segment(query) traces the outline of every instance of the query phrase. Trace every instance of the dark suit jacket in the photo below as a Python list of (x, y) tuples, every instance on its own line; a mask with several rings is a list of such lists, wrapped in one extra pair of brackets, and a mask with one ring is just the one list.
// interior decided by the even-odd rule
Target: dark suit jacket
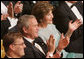
[(79, 0), (76, 4), (77, 8), (82, 15), (83, 17), (83, 3), (80, 1)]
[(8, 58), (6, 55), (4, 58)]
[(30, 15), (33, 7), (34, 5), (35, 4), (31, 1), (22, 1), (23, 5), (23, 8), (22, 15), (26, 14)]
[(4, 35), (8, 33), (8, 28), (11, 26), (9, 20), (8, 19), (6, 20), (1, 21), (1, 37), (2, 39)]
[[(39, 51), (38, 53), (33, 47), (35, 45), (33, 45), (25, 39), (24, 38), (24, 42), (26, 46), (25, 53), (24, 59), (25, 58), (45, 58), (46, 54), (45, 56), (42, 52)], [(41, 38), (36, 38), (34, 42), (38, 43), (42, 48), (45, 53), (45, 55), (48, 51), (46, 44), (45, 44)]]
[[(71, 20), (75, 21), (77, 18), (68, 6), (64, 1), (59, 3), (59, 7), (56, 8), (54, 12), (54, 23), (56, 26), (56, 27), (60, 32), (65, 34), (67, 32), (68, 28), (68, 24), (70, 20)], [(81, 25), (77, 30), (76, 29), (72, 35), (70, 40), (71, 40), (69, 45), (66, 50), (72, 52), (83, 52), (83, 25)], [(83, 10), (81, 7), (78, 6), (81, 6), (81, 3), (77, 2), (80, 4), (76, 4), (76, 5), (79, 11), (79, 8), (80, 9), (79, 13), (80, 12), (83, 17), (83, 12), (82, 14)], [(78, 44), (79, 43), (81, 44)]]

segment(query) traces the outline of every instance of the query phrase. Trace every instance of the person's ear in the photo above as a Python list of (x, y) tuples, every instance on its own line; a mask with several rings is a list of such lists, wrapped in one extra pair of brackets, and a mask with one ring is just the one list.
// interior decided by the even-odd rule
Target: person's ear
[(25, 34), (26, 33), (28, 32), (28, 29), (25, 27), (22, 28)]
[(15, 50), (15, 46), (14, 45), (10, 45), (9, 47), (11, 50)]

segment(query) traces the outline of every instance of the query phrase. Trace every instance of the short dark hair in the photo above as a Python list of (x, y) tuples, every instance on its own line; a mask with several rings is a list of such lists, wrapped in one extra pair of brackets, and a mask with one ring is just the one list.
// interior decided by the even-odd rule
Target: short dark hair
[(3, 38), (3, 45), (5, 49), (5, 52), (7, 52), (9, 48), (9, 47), (13, 42), (14, 44), (14, 41), (18, 38), (22, 38), (22, 34), (19, 32), (8, 32)]

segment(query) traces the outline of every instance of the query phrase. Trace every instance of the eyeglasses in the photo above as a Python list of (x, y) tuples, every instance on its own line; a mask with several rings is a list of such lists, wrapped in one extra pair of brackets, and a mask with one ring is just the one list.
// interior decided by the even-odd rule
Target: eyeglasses
[(12, 45), (26, 45), (24, 43), (18, 44), (13, 43), (15, 44)]

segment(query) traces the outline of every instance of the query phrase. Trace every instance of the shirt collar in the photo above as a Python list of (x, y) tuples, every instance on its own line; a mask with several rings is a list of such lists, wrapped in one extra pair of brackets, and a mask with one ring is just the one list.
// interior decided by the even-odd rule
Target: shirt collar
[(9, 14), (7, 13), (8, 9), (7, 8), (1, 0), (1, 13), (4, 14)]
[(11, 57), (6, 54), (6, 56), (9, 58), (13, 58)]
[(66, 1), (64, 2), (70, 7), (74, 4), (71, 3)]
[(31, 39), (26, 37), (24, 37), (28, 42), (33, 43), (33, 41), (36, 39)]

